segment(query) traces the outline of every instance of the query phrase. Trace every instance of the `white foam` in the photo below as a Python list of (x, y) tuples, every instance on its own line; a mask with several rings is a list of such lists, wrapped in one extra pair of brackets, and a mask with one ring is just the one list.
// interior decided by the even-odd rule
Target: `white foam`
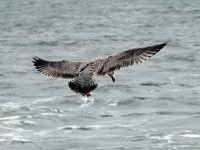
[(62, 114), (54, 113), (50, 112), (46, 112), (48, 113), (41, 113), (42, 116), (57, 116), (62, 117), (66, 115)]
[(35, 122), (30, 120), (25, 120), (20, 122), (24, 123), (22, 124), (31, 125), (39, 125)]
[(21, 117), (19, 116), (10, 116), (8, 117), (4, 117), (0, 118), (0, 121), (11, 120), (15, 119), (19, 119)]
[(94, 102), (94, 98), (89, 98), (85, 96), (85, 97), (82, 98), (83, 102), (83, 104), (81, 104), (80, 108), (81, 106), (81, 108), (86, 107), (93, 104)]
[(9, 143), (17, 142), (22, 143), (30, 143), (31, 141), (27, 139), (26, 140), (23, 136), (16, 133), (4, 133), (6, 134), (1, 134), (0, 137), (0, 144), (1, 142), (6, 143), (4, 142)]
[(200, 138), (200, 135), (198, 134), (184, 134), (180, 136), (182, 136), (182, 137), (195, 138)]
[(170, 143), (174, 142), (172, 141), (172, 137), (175, 135), (172, 134), (167, 134), (169, 135), (161, 136), (151, 136), (148, 138), (152, 139), (161, 140), (165, 140), (169, 143)]
[(76, 129), (80, 128), (80, 126), (74, 125), (70, 125), (68, 126), (58, 127), (58, 130), (69, 129)]
[(2, 103), (1, 106), (3, 111), (14, 110), (19, 109), (25, 105), (22, 105), (17, 103), (9, 102), (7, 103)]
[(52, 131), (45, 130), (43, 131), (35, 132), (34, 135), (43, 136), (48, 134)]
[(68, 130), (81, 129), (85, 128), (88, 129), (95, 129), (110, 128), (128, 128), (134, 126), (131, 124), (119, 124), (115, 125), (82, 125), (84, 126), (76, 125), (69, 125), (56, 128), (59, 130), (63, 130), (68, 129)]
[(10, 125), (14, 125), (14, 126), (18, 125), (22, 125), (21, 121), (19, 120), (6, 120), (8, 121), (3, 121), (3, 124)]
[(13, 128), (4, 126), (0, 126), (1, 129), (4, 129), (12, 131), (18, 131), (22, 129), (20, 128)]
[(110, 103), (107, 105), (115, 107), (116, 106), (119, 104), (116, 102), (112, 102), (114, 103)]
[(67, 126), (59, 127), (56, 129), (61, 130), (66, 130), (64, 129), (74, 130), (86, 128), (87, 129), (96, 129), (105, 128), (105, 126), (101, 125), (87, 125), (83, 126), (75, 125), (71, 125)]
[(47, 102), (51, 102), (57, 99), (57, 97), (51, 97), (47, 98), (43, 98), (35, 100), (33, 103), (34, 104), (42, 103)]
[(3, 124), (8, 125), (24, 125), (22, 124), (31, 125), (37, 125), (37, 123), (33, 121), (29, 120), (20, 120), (21, 116), (8, 116), (10, 117), (6, 117), (0, 118), (0, 122), (1, 120)]

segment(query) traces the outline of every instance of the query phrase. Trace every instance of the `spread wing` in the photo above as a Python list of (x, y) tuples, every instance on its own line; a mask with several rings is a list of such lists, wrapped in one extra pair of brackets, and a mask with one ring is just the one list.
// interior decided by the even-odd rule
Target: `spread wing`
[(33, 56), (33, 64), (37, 70), (45, 75), (55, 77), (69, 78), (73, 78), (77, 76), (77, 71), (78, 73), (79, 68), (82, 64), (82, 62), (77, 62), (62, 60), (64, 61), (48, 61), (35, 56), (34, 58)]
[(101, 69), (98, 72), (98, 74), (102, 75), (113, 71), (115, 70), (119, 70), (122, 67), (126, 67), (130, 65), (143, 63), (146, 59), (147, 60), (161, 50), (167, 43), (163, 43), (161, 44), (147, 47), (139, 48), (130, 49), (114, 55), (112, 55), (102, 60), (103, 65)]

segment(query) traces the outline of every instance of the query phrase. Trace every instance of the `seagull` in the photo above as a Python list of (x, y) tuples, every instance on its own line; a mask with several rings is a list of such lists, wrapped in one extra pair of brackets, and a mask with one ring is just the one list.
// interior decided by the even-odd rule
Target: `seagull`
[(114, 54), (111, 55), (104, 58), (100, 58), (92, 60), (84, 61), (72, 61), (68, 60), (54, 61), (50, 61), (34, 56), (32, 62), (36, 69), (44, 75), (58, 78), (71, 79), (68, 83), (69, 88), (75, 92), (87, 97), (91, 96), (91, 91), (95, 90), (96, 89), (98, 85), (95, 80), (96, 75), (97, 76), (103, 76), (107, 75), (111, 78), (114, 83), (116, 79), (115, 79), (114, 75), (115, 71), (116, 71), (124, 67), (127, 67), (131, 65), (138, 64), (142, 63), (150, 58), (162, 49), (167, 43), (161, 43), (163, 44), (159, 44), (151, 46), (139, 48), (134, 48), (127, 50)]

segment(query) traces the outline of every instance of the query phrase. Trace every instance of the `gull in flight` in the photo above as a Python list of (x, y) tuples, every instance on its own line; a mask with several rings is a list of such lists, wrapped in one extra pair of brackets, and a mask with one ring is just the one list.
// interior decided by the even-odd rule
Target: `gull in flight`
[(147, 60), (161, 50), (167, 43), (163, 43), (161, 44), (156, 45), (140, 48), (135, 48), (124, 51), (102, 58), (92, 60), (84, 61), (72, 61), (68, 60), (56, 61), (50, 61), (36, 57), (38, 56), (33, 57), (33, 64), (38, 71), (45, 75), (54, 77), (58, 77), (66, 79), (71, 79), (68, 83), (69, 88), (77, 93), (87, 97), (91, 96), (90, 92), (96, 89), (97, 85), (95, 78), (97, 76), (103, 76), (107, 75), (111, 78), (114, 83), (115, 81), (114, 72), (118, 70), (123, 67), (127, 67), (134, 64), (138, 64), (142, 63)]

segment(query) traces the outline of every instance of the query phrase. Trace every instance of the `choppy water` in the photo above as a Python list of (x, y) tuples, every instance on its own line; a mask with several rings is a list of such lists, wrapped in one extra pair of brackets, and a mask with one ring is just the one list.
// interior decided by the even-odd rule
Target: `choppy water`
[[(152, 1), (148, 0), (107, 0), (103, 1), (97, 0), (52, 0), (15, 0), (0, 0), (0, 7), (0, 125), (0, 150), (39, 150), (135, 150), (167, 150), (200, 150), (200, 66), (200, 42), (200, 0), (190, 0), (156, 0)], [(98, 78), (99, 88), (95, 91), (89, 104), (83, 106), (83, 99), (67, 88), (67, 81), (60, 79), (49, 79), (36, 72), (32, 65), (31, 60), (34, 55), (53, 60), (68, 59), (88, 59), (106, 55), (133, 47), (147, 46), (166, 41), (170, 43), (159, 54), (152, 58), (149, 62), (119, 71), (116, 75), (117, 82), (113, 84), (110, 78)]]

